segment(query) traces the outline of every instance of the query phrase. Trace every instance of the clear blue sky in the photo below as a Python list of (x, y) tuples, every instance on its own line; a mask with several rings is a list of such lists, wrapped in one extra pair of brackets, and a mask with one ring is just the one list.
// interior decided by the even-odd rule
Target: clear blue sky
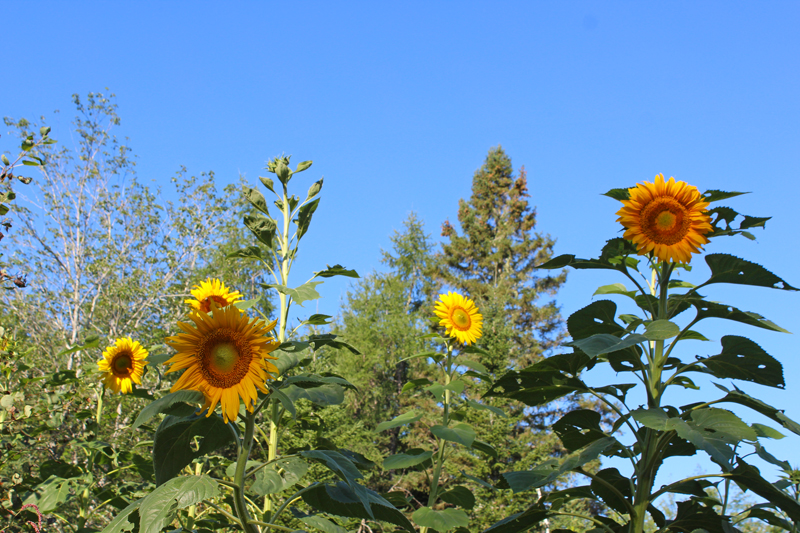
[[(759, 262), (800, 287), (796, 229), (800, 158), (800, 2), (443, 2), (129, 2), (4, 2), (2, 8), (0, 114), (19, 118), (63, 111), (52, 120), (59, 142), (69, 143), (70, 95), (109, 89), (117, 95), (123, 122), (117, 133), (130, 138), (142, 179), (164, 182), (183, 164), (193, 173), (212, 169), (222, 181), (234, 181), (241, 171), (254, 184), (266, 160), (283, 152), (316, 162), (295, 184), (300, 191), (324, 174), (323, 199), (297, 265), (297, 284), (327, 264), (341, 263), (364, 274), (379, 266), (380, 249), (412, 210), (419, 213), (436, 239), (444, 219), (456, 220), (457, 200), (470, 195), (471, 179), (490, 147), (502, 144), (517, 166), (526, 165), (540, 230), (558, 238), (556, 253), (596, 254), (604, 240), (617, 235), (616, 202), (598, 195), (612, 187), (631, 186), (660, 172), (700, 187), (754, 192), (729, 203), (747, 214), (774, 217), (754, 243), (739, 238), (716, 243), (708, 251), (733, 253)], [(767, 392), (763, 397), (799, 421), (797, 336), (726, 326), (704, 330), (715, 339), (728, 332), (748, 335), (784, 363), (788, 391)], [(800, 333), (799, 293), (717, 286), (708, 296), (765, 315), (791, 331)], [(566, 316), (588, 303), (596, 286), (623, 280), (586, 271), (572, 273), (558, 297)], [(319, 312), (335, 314), (346, 283), (335, 281), (322, 286)], [(767, 447), (782, 457), (796, 457), (798, 435)], [(700, 354), (718, 353), (718, 343), (686, 344)], [(759, 395), (766, 388), (745, 383), (744, 390)], [(690, 473), (700, 461), (694, 457), (681, 464)], [(702, 279), (703, 261), (696, 261), (695, 278)], [(702, 396), (717, 393), (706, 383)]]

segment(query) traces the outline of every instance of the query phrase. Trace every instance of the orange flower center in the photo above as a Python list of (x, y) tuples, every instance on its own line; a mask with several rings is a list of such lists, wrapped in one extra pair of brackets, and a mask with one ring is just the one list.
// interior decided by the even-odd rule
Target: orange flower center
[(211, 301), (215, 302), (219, 307), (225, 307), (230, 304), (226, 299), (220, 296), (216, 295), (212, 295), (204, 299), (200, 304), (200, 309), (204, 312), (208, 313), (211, 309)]
[(455, 308), (451, 314), (451, 322), (455, 328), (461, 331), (469, 331), (471, 324), (471, 319), (468, 313), (464, 309), (460, 308)]
[(678, 201), (670, 197), (659, 197), (654, 199), (645, 206), (640, 215), (640, 226), (644, 234), (654, 243), (664, 245), (673, 245), (682, 241), (691, 228), (691, 219), (687, 214), (687, 209)]
[(198, 348), (201, 372), (206, 382), (212, 386), (225, 389), (240, 383), (249, 371), (250, 365), (254, 355), (252, 346), (247, 341), (246, 336), (239, 332), (226, 328), (221, 328), (211, 332), (205, 336)]
[(128, 351), (117, 353), (113, 358), (110, 366), (114, 376), (121, 378), (126, 378), (130, 377), (133, 371), (133, 362), (131, 354)]

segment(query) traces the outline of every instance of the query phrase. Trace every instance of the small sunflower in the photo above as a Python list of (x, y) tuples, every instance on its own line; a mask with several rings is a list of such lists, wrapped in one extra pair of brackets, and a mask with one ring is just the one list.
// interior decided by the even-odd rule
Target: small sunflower
[(103, 358), (98, 362), (99, 370), (105, 373), (104, 379), (106, 387), (117, 393), (127, 394), (132, 392), (132, 382), (141, 385), (141, 378), (145, 367), (148, 363), (146, 359), (148, 355), (147, 350), (137, 341), (126, 337), (117, 339), (114, 345), (108, 347), (103, 353)]
[(230, 291), (221, 280), (213, 278), (209, 278), (192, 288), (191, 293), (194, 298), (185, 300), (193, 309), (207, 313), (211, 310), (211, 305), (213, 301), (218, 307), (226, 307), (239, 300), (243, 297), (241, 293), (237, 291)]
[(206, 396), (207, 417), (221, 404), (224, 421), (236, 420), (239, 410), (239, 398), (243, 400), (247, 409), (252, 412), (257, 396), (257, 388), (267, 394), (265, 382), (275, 378), (279, 371), (268, 359), (277, 359), (268, 354), (276, 349), (280, 343), (268, 333), (275, 327), (277, 320), (267, 325), (262, 320), (252, 319), (231, 305), (222, 309), (214, 305), (213, 316), (201, 310), (189, 316), (193, 323), (177, 322), (182, 332), (165, 340), (178, 352), (164, 364), (172, 364), (167, 373), (186, 369), (171, 389), (171, 393), (181, 389), (200, 390)]
[(624, 205), (617, 213), (619, 222), (625, 227), (624, 238), (636, 244), (639, 255), (644, 255), (651, 252), (661, 261), (689, 263), (693, 253), (699, 253), (702, 246), (710, 241), (705, 235), (712, 230), (710, 219), (706, 212), (709, 203), (705, 201), (696, 187), (687, 185), (683, 180), (676, 182), (672, 176), (666, 183), (662, 174), (655, 175), (655, 183), (645, 182), (628, 189), (629, 199), (621, 201)]
[(466, 345), (476, 342), (481, 336), (482, 322), (483, 318), (472, 300), (455, 293), (449, 292), (445, 294), (440, 294), (440, 299), (435, 305), (435, 314), (441, 319), (439, 325), (446, 327), (446, 333)]

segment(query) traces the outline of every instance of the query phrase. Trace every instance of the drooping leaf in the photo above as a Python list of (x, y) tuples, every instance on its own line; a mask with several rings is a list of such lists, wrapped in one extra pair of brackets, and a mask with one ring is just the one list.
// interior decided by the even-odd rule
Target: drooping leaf
[(579, 349), (592, 357), (622, 351), (649, 340), (646, 336), (638, 334), (631, 334), (622, 339), (613, 335), (600, 333), (587, 338), (571, 342), (570, 345)]
[(483, 397), (501, 397), (514, 399), (522, 402), (531, 407), (542, 405), (575, 392), (583, 392), (588, 391), (588, 387), (579, 379), (565, 375), (561, 372), (542, 370), (532, 370), (536, 367), (530, 367), (521, 372), (509, 372), (495, 382), (489, 390), (485, 393)]
[(652, 341), (665, 340), (677, 336), (680, 332), (681, 328), (676, 324), (668, 320), (656, 320), (646, 324), (646, 327), (644, 335), (647, 339)]
[(426, 451), (419, 449), (414, 449), (407, 452), (393, 455), (385, 458), (383, 462), (383, 466), (384, 470), (403, 469), (415, 466), (428, 460), (432, 457), (433, 453), (432, 451)]
[(423, 413), (413, 410), (402, 414), (389, 421), (381, 422), (375, 429), (376, 432), (381, 432), (392, 428), (401, 426), (416, 422), (422, 418)]
[(702, 196), (703, 196), (703, 200), (710, 203), (750, 193), (731, 191), (732, 192), (711, 189), (705, 191)]
[(302, 307), (302, 302), (315, 300), (321, 297), (317, 291), (316, 286), (323, 283), (310, 281), (294, 289), (281, 285), (277, 285), (261, 284), (265, 288), (274, 288), (279, 292), (287, 295), (291, 297), (293, 302)]
[(503, 473), (502, 476), (510, 488), (516, 493), (544, 486), (551, 483), (566, 472), (581, 467), (587, 463), (594, 460), (603, 452), (610, 447), (617, 444), (616, 438), (606, 437), (594, 441), (582, 448), (568, 454), (562, 458), (548, 460), (527, 471)]
[(132, 514), (137, 512), (144, 498), (141, 498), (132, 502), (115, 516), (113, 520), (100, 532), (103, 533), (124, 533), (130, 531), (134, 528), (134, 524), (128, 521)]
[(607, 436), (600, 427), (601, 415), (595, 411), (586, 409), (578, 409), (569, 412), (556, 422), (552, 426), (565, 448), (570, 452), (575, 451), (587, 445), (596, 440), (603, 438)]
[(349, 270), (341, 265), (337, 264), (332, 267), (326, 264), (326, 269), (318, 272), (314, 272), (314, 277), (319, 277), (328, 278), (336, 276), (342, 276), (354, 278), (358, 278), (360, 277), (355, 270)]
[(456, 486), (439, 495), (439, 497), (442, 501), (467, 509), (472, 509), (476, 502), (474, 494), (468, 488), (461, 486)]
[(320, 484), (303, 493), (302, 497), (305, 503), (318, 510), (332, 515), (364, 519), (373, 519), (388, 522), (401, 527), (410, 533), (415, 533), (415, 529), (402, 512), (398, 510), (388, 501), (379, 494), (363, 487), (369, 502), (372, 513), (368, 513), (361, 501), (348, 484), (340, 481), (335, 484)]
[(92, 348), (98, 348), (100, 340), (99, 336), (92, 335), (85, 338), (83, 343), (69, 348), (59, 352), (58, 356), (66, 355), (67, 354), (82, 350), (86, 350)]
[(333, 316), (321, 314), (312, 314), (309, 318), (304, 321), (303, 320), (303, 324), (308, 325), (327, 325), (331, 323), (330, 320)]
[(615, 320), (616, 311), (617, 307), (615, 303), (609, 300), (598, 300), (572, 314), (567, 321), (568, 332), (573, 339), (584, 339), (596, 334), (609, 334), (619, 337), (624, 334), (625, 328), (618, 324)]
[(338, 376), (324, 376), (313, 374), (300, 374), (288, 377), (283, 380), (284, 383), (298, 386), (306, 389), (318, 387), (328, 384), (334, 384), (353, 390), (357, 390), (357, 387), (345, 379)]
[(469, 399), (466, 403), (472, 408), (478, 410), (488, 410), (495, 414), (504, 418), (509, 418), (505, 411), (498, 407), (491, 405), (487, 403), (480, 403), (474, 400)]
[(249, 214), (244, 216), (244, 223), (261, 243), (272, 249), (277, 226), (273, 220), (259, 213), (255, 214)]
[(308, 464), (300, 458), (294, 457), (289, 457), (280, 459), (256, 472), (254, 481), (251, 487), (252, 491), (260, 496), (282, 492), (298, 482), (308, 472)]
[(486, 442), (478, 439), (476, 439), (471, 443), (471, 448), (479, 451), (494, 458), (498, 458), (498, 454), (495, 448)]
[(523, 512), (517, 513), (495, 523), (481, 533), (521, 533), (529, 530), (533, 527), (539, 524), (549, 516), (548, 511), (541, 507), (533, 507)]
[(721, 338), (722, 352), (718, 355), (700, 359), (699, 360), (711, 374), (720, 379), (737, 379), (779, 388), (784, 388), (783, 367), (777, 360), (765, 352), (758, 344), (744, 337), (729, 335)]
[(750, 408), (779, 423), (788, 430), (800, 436), (800, 424), (791, 419), (784, 414), (783, 410), (777, 409), (760, 400), (756, 399), (737, 389), (730, 391), (718, 385), (721, 388), (728, 394), (724, 397), (714, 403), (726, 402), (731, 403), (736, 403)]
[(204, 396), (202, 392), (189, 390), (181, 390), (166, 395), (153, 402), (148, 405), (140, 412), (130, 429), (136, 429), (156, 415), (167, 411), (177, 403), (187, 402), (191, 404), (201, 404), (204, 400)]
[(605, 503), (609, 507), (621, 514), (630, 513), (632, 508), (631, 501), (632, 496), (630, 478), (622, 476), (616, 468), (607, 468), (599, 471), (595, 475), (601, 480), (593, 479), (590, 486), (595, 495)]
[(705, 260), (711, 270), (712, 275), (704, 284), (725, 283), (749, 285), (796, 291), (800, 290), (790, 285), (782, 279), (758, 264), (727, 254), (709, 254), (705, 256)]
[(766, 319), (758, 313), (742, 311), (732, 306), (707, 301), (700, 298), (686, 298), (685, 301), (695, 307), (697, 311), (697, 319), (700, 320), (708, 318), (720, 318), (738, 322), (769, 330), (787, 333), (790, 333), (783, 328)]
[(244, 194), (248, 201), (257, 209), (269, 217), (268, 205), (263, 195), (256, 189), (249, 187), (245, 187)]
[(309, 400), (314, 404), (322, 406), (340, 405), (344, 400), (344, 389), (337, 384), (330, 383), (310, 388), (303, 388), (296, 385), (289, 385), (280, 390), (294, 403), (301, 399)]
[[(201, 416), (188, 419), (178, 419), (172, 416), (167, 416), (161, 423), (155, 433), (153, 444), (153, 461), (156, 477), (156, 484), (159, 486), (178, 475), (181, 470), (195, 459), (213, 451), (231, 442), (233, 438), (229, 429), (220, 417), (213, 414), (209, 417)], [(201, 441), (197, 451), (193, 451), (192, 444), (195, 437), (200, 437)]]
[(307, 203), (300, 208), (297, 221), (297, 238), (299, 241), (307, 231), (312, 217), (319, 204), (320, 199), (319, 198)]
[(624, 295), (634, 299), (636, 295), (636, 291), (629, 291), (623, 284), (619, 283), (613, 283), (615, 284), (605, 285), (600, 287), (594, 292), (592, 296), (600, 295), (613, 294)]
[(341, 338), (334, 334), (319, 334), (309, 336), (308, 341), (312, 346), (315, 351), (320, 349), (323, 346), (329, 346), (335, 349), (346, 349), (356, 355), (360, 355), (360, 352), (354, 347), (348, 343), (337, 339)]
[(427, 507), (421, 507), (412, 514), (412, 520), (418, 525), (432, 529), (436, 531), (443, 532), (460, 527), (466, 527), (469, 523), (469, 517), (464, 511), (456, 509), (449, 508), (441, 510), (434, 510)]
[(234, 302), (234, 306), (239, 310), (244, 311), (253, 307), (261, 300), (261, 296), (259, 295), (252, 299), (246, 300), (242, 300)]
[(230, 259), (233, 258), (258, 259), (262, 259), (261, 249), (257, 246), (248, 246), (248, 247), (238, 250), (227, 255), (226, 258)]
[(769, 502), (775, 505), (788, 515), (792, 520), (796, 522), (800, 521), (800, 503), (786, 493), (778, 489), (771, 483), (761, 476), (759, 470), (755, 467), (746, 463), (740, 456), (737, 460), (737, 465), (731, 473), (733, 479), (738, 485), (744, 489), (750, 490), (757, 494)]
[(475, 432), (470, 425), (463, 423), (459, 423), (451, 427), (447, 427), (440, 425), (435, 425), (430, 428), (431, 433), (438, 438), (451, 442), (461, 444), (467, 447), (471, 447), (476, 436)]
[(214, 497), (218, 494), (218, 483), (205, 474), (198, 476), (187, 476), (174, 478), (159, 486), (155, 490), (142, 500), (139, 509), (141, 520), (141, 526), (140, 533), (159, 533), (174, 517), (175, 511)]

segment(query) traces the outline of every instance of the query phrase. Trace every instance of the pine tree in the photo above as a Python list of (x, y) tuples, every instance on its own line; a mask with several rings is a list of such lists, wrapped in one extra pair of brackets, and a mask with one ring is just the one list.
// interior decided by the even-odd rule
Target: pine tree
[(485, 338), (483, 342), (503, 342), (506, 356), (492, 362), (496, 370), (503, 370), (503, 364), (521, 368), (531, 364), (556, 345), (563, 337), (563, 321), (554, 302), (539, 302), (543, 296), (553, 295), (565, 281), (565, 273), (558, 276), (536, 275), (535, 266), (551, 258), (554, 241), (549, 235), (535, 232), (536, 212), (529, 204), (527, 174), (523, 166), (515, 177), (509, 156), (499, 146), (490, 150), (482, 167), (474, 174), (471, 198), (468, 202), (462, 199), (459, 203), (458, 220), (463, 232), (461, 236), (448, 220), (442, 225), (442, 236), (450, 240), (443, 244), (440, 258), (444, 267), (441, 272), (441, 281), (472, 298), (481, 309), (484, 317)]

